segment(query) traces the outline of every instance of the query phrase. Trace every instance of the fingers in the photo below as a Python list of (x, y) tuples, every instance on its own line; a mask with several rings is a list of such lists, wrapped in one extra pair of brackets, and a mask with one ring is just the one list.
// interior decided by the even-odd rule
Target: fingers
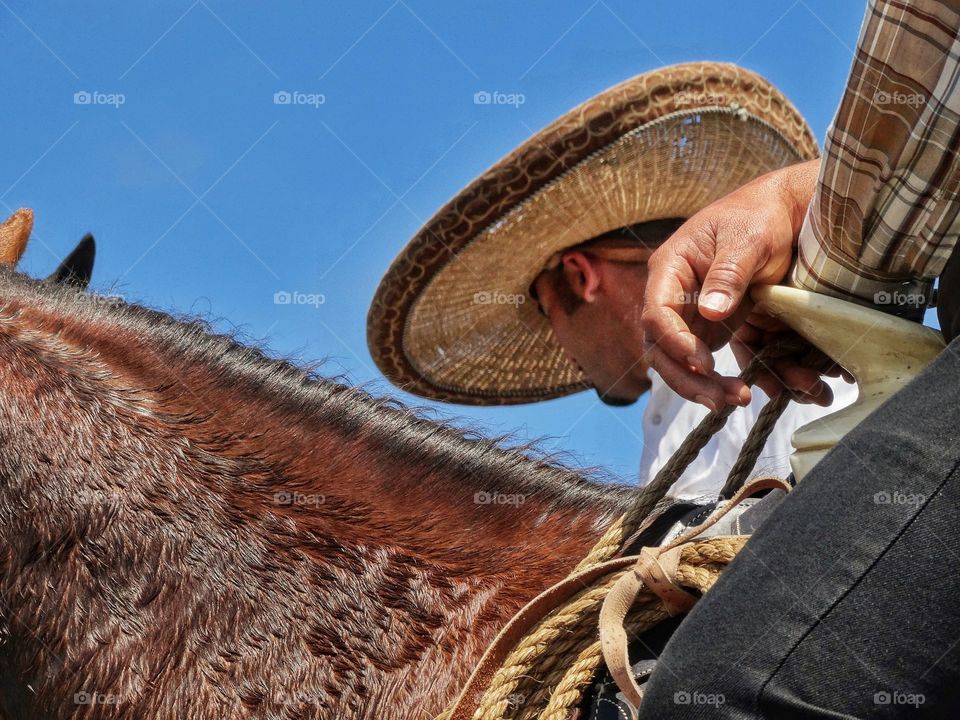
[[(750, 283), (776, 284), (789, 272), (797, 231), (793, 218), (802, 216), (796, 194), (784, 191), (783, 172), (761, 177), (696, 213), (650, 257), (641, 325), (645, 334), (650, 365), (681, 396), (716, 409), (727, 403), (739, 404), (750, 393), (740, 381), (715, 375), (712, 351), (725, 344), (753, 307), (745, 300)], [(810, 399), (824, 400), (824, 387), (807, 384)], [(796, 382), (805, 382), (808, 378), (797, 377)]]
[(642, 320), (647, 351), (656, 348), (675, 363), (691, 367), (701, 374), (710, 373), (714, 368), (714, 360), (709, 346), (699, 337), (693, 333), (683, 318), (673, 308), (653, 306), (649, 312), (644, 312)]
[[(839, 370), (833, 365), (824, 372), (800, 365), (796, 358), (786, 357), (769, 361), (764, 369), (755, 377), (755, 385), (763, 390), (771, 398), (785, 390), (789, 391), (793, 399), (798, 403), (828, 406), (833, 402), (833, 391), (822, 379), (823, 374), (831, 375)], [(744, 367), (753, 359), (758, 349), (784, 333), (766, 333), (751, 325), (743, 325), (731, 341), (731, 346), (739, 364)]]
[(717, 411), (727, 405), (745, 406), (751, 401), (752, 395), (749, 388), (738, 378), (724, 377), (715, 372), (704, 374), (695, 372), (687, 365), (675, 361), (658, 346), (654, 346), (648, 352), (646, 358), (671, 388), (684, 398), (702, 405), (713, 411)]
[(767, 333), (779, 333), (792, 332), (792, 330), (782, 321), (761, 311), (752, 311), (745, 319), (745, 323), (744, 327), (750, 327), (761, 330)]
[(786, 367), (777, 367), (777, 372), (784, 386), (788, 388), (798, 402), (814, 404), (826, 407), (833, 402), (833, 392), (817, 371), (796, 365), (791, 365)]
[(738, 377), (728, 377), (713, 373), (714, 378), (718, 380), (723, 388), (725, 403), (731, 405), (742, 407), (749, 405), (752, 400), (752, 392), (749, 386)]
[(766, 371), (757, 374), (754, 385), (762, 390), (768, 397), (773, 398), (783, 392), (788, 392), (794, 401), (801, 404), (814, 404), (826, 407), (832, 404), (834, 395), (831, 387), (818, 376), (792, 376), (785, 380), (777, 373)]
[(698, 268), (706, 259), (693, 242), (677, 242), (678, 252), (670, 252), (663, 248), (652, 256), (648, 263), (648, 280), (644, 295), (644, 310), (640, 319), (648, 346), (655, 345), (676, 364), (690, 366), (703, 375), (709, 373), (715, 368), (709, 340), (716, 343), (717, 338), (707, 336), (717, 334), (704, 332), (703, 319), (699, 316), (696, 301), (699, 285)]
[(726, 319), (740, 306), (748, 287), (761, 265), (760, 259), (757, 249), (759, 243), (741, 241), (731, 242), (726, 236), (717, 236), (716, 255), (704, 279), (698, 303), (700, 312), (705, 318), (715, 321)]
[(745, 303), (727, 313), (727, 322), (717, 323), (705, 321), (697, 307), (698, 267), (702, 273), (710, 262), (692, 241), (679, 244), (684, 253), (662, 253), (651, 258), (649, 278), (645, 294), (644, 311), (641, 319), (646, 339), (647, 361), (672, 389), (685, 398), (717, 411), (728, 404), (746, 406), (752, 397), (748, 387), (738, 378), (725, 378), (716, 373), (712, 351), (726, 344), (734, 328), (752, 310), (752, 303)]

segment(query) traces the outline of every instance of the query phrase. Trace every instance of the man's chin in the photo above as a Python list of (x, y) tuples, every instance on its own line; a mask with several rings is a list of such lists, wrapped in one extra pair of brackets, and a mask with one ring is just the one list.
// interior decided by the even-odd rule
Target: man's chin
[(611, 392), (604, 392), (598, 389), (597, 390), (598, 397), (605, 405), (615, 407), (625, 407), (633, 404), (640, 398), (626, 398), (615, 394)]

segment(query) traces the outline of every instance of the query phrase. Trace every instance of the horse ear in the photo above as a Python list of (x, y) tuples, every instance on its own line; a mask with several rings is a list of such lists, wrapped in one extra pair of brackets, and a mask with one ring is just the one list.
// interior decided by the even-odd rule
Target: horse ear
[(33, 226), (34, 217), (32, 209), (21, 208), (16, 211), (5, 221), (0, 226), (0, 264), (6, 265), (12, 268), (16, 266), (26, 248)]
[(60, 264), (57, 268), (47, 279), (55, 283), (71, 284), (81, 289), (85, 289), (91, 280), (96, 252), (96, 244), (93, 236), (88, 233), (81, 240), (74, 249)]

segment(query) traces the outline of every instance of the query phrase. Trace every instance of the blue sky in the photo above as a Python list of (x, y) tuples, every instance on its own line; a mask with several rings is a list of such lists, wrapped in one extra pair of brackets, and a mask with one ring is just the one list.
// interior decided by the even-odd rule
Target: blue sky
[[(24, 205), (36, 211), (35, 233), (21, 269), (44, 276), (86, 231), (94, 232), (99, 244), (94, 287), (161, 309), (204, 315), (223, 330), (237, 330), (266, 343), (274, 353), (310, 362), (327, 357), (329, 374), (341, 373), (380, 392), (398, 394), (375, 369), (365, 346), (365, 311), (381, 276), (402, 245), (433, 212), (466, 183), (556, 116), (610, 85), (658, 66), (692, 60), (732, 60), (766, 76), (800, 107), (822, 142), (849, 69), (865, 3), (818, 0), (639, 2), (632, 0), (442, 2), (435, 0), (264, 3), (175, 0), (148, 3), (0, 0), (0, 41), (5, 59), (0, 84), (5, 107), (0, 119), (0, 214)], [(635, 478), (640, 454), (642, 402), (629, 409), (608, 409), (588, 393), (526, 407), (482, 409), (437, 405), (443, 412), (494, 433), (514, 431), (519, 440), (546, 438), (545, 448), (573, 452), (572, 462), (607, 466), (627, 481)], [(518, 107), (473, 104), (476, 91), (523, 93)], [(323, 295), (323, 305), (277, 306), (273, 298), (279, 290)], [(303, 104), (277, 105), (272, 96), (281, 91), (302, 93)]]

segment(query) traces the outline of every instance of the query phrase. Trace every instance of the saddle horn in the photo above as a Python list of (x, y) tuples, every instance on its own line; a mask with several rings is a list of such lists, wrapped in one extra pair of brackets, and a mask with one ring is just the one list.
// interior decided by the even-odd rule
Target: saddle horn
[(846, 301), (807, 291), (783, 286), (763, 286), (753, 289), (752, 296), (760, 310), (781, 320), (855, 377), (860, 395), (852, 405), (797, 429), (791, 439), (795, 451), (789, 460), (798, 481), (850, 430), (922, 371), (946, 347), (941, 333), (913, 322)]

